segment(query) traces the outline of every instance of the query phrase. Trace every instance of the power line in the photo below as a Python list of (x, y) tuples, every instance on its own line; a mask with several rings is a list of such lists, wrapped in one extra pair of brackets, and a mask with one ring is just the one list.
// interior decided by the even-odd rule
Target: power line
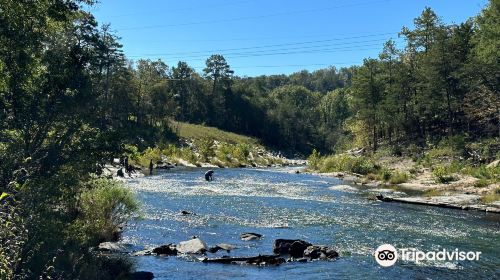
[[(294, 39), (298, 37), (296, 35), (292, 36), (282, 36), (277, 35), (277, 36), (252, 37), (237, 38), (233, 37), (229, 37), (222, 39), (176, 39), (175, 42), (223, 42), (246, 41), (253, 41), (269, 39), (274, 39), (272, 40), (281, 39), (287, 39), (292, 38)], [(319, 34), (317, 35), (300, 35), (300, 38), (310, 38), (331, 37), (333, 34)], [(392, 32), (388, 32), (387, 34), (396, 34), (400, 31), (398, 30)], [(335, 35), (347, 35), (346, 33), (342, 34), (341, 32), (340, 34), (336, 32)], [(349, 35), (358, 34), (366, 34), (364, 33), (349, 33)], [(386, 33), (372, 33), (375, 34), (384, 34)]]
[[(372, 34), (339, 38), (334, 38), (330, 39), (309, 41), (288, 43), (276, 44), (256, 46), (249, 47), (235, 48), (222, 49), (208, 50), (188, 52), (180, 52), (168, 53), (168, 55), (181, 55), (187, 54), (210, 53), (214, 53), (230, 51), (241, 50), (254, 49), (258, 49), (272, 47), (290, 46), (297, 45), (302, 45), (316, 43), (331, 42), (342, 41), (346, 40), (381, 36), (394, 34), (394, 32), (385, 32), (387, 33)], [(146, 55), (166, 55), (166, 53), (151, 53)], [(384, 39), (376, 39), (375, 41), (386, 40)], [(356, 43), (355, 41), (351, 43)]]
[[(255, 65), (239, 66), (231, 67), (232, 69), (249, 68), (271, 68), (292, 67), (301, 67), (320, 66), (324, 66), (345, 65), (351, 65), (360, 63), (358, 62), (334, 62), (332, 63), (327, 63), (329, 64), (324, 63), (310, 64), (300, 64), (270, 65)], [(193, 67), (191, 68), (198, 69), (203, 69), (206, 67)]]
[[(283, 51), (266, 52), (241, 53), (235, 53), (223, 54), (227, 59), (255, 57), (270, 56), (279, 55), (302, 54), (324, 53), (345, 52), (356, 51), (375, 50), (375, 48), (365, 48), (370, 47), (378, 46), (377, 50), (381, 48), (380, 43), (376, 43), (372, 44), (368, 44), (337, 48), (314, 49), (312, 50), (290, 51)], [(202, 61), (206, 59), (205, 56), (196, 55), (197, 56), (171, 57), (167, 59), (174, 60), (182, 60), (189, 59), (192, 61)], [(166, 58), (169, 56), (163, 55), (159, 55)], [(144, 57), (149, 57), (145, 55)]]
[(320, 8), (305, 10), (285, 12), (264, 15), (244, 17), (225, 19), (220, 19), (203, 21), (183, 23), (157, 25), (141, 26), (125, 28), (118, 28), (117, 30), (127, 31), (128, 30), (156, 29), (159, 28), (180, 27), (185, 26), (202, 25), (207, 24), (222, 23), (238, 21), (243, 21), (250, 20), (267, 18), (281, 16), (301, 14), (307, 13), (322, 12), (340, 8), (359, 6), (370, 4), (393, 1), (391, 0), (377, 0), (375, 1), (362, 2), (358, 3), (341, 5), (330, 7)]

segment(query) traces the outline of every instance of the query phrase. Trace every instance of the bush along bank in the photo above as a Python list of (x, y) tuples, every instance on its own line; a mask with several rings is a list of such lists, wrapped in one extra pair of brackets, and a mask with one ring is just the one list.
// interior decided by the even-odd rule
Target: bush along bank
[(362, 189), (370, 189), (382, 193), (385, 201), (396, 201), (466, 209), (472, 209), (496, 212), (500, 212), (500, 149), (497, 141), (489, 139), (480, 142), (470, 143), (447, 138), (436, 144), (421, 148), (411, 145), (402, 151), (400, 147), (389, 146), (378, 150), (374, 153), (363, 149), (353, 149), (339, 154), (323, 156), (314, 150), (308, 159), (308, 171), (322, 175), (337, 177), (350, 182)]

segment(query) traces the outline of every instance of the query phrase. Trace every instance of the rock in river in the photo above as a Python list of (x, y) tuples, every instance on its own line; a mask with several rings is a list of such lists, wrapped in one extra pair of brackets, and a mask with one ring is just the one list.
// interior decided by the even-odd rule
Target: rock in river
[(261, 234), (253, 233), (242, 233), (240, 236), (241, 240), (246, 241), (257, 240), (261, 238), (262, 236)]
[(198, 238), (195, 238), (188, 241), (184, 241), (179, 243), (177, 247), (177, 251), (180, 253), (187, 254), (202, 254), (206, 252), (208, 248), (206, 244), (202, 240)]
[(233, 245), (222, 243), (218, 244), (217, 245), (210, 248), (207, 250), (211, 253), (215, 253), (220, 250), (224, 250), (228, 252), (228, 254), (231, 250), (235, 249), (235, 246)]
[(302, 257), (306, 248), (312, 245), (311, 243), (298, 239), (278, 239), (274, 241), (273, 249), (273, 253), (282, 255), (284, 254), (288, 254), (293, 257), (298, 258)]
[(303, 253), (304, 257), (307, 257), (311, 259), (331, 259), (335, 258), (339, 256), (337, 252), (332, 248), (327, 246), (319, 245), (313, 245), (306, 248)]
[(153, 249), (152, 251), (154, 254), (161, 255), (177, 255), (178, 251), (175, 244), (166, 244)]
[(116, 242), (103, 242), (98, 245), (98, 250), (103, 252), (120, 253), (126, 253), (130, 251), (130, 249), (131, 245), (129, 244), (120, 243)]
[(280, 257), (276, 255), (261, 255), (253, 257), (225, 257), (214, 259), (209, 259), (205, 258), (201, 262), (212, 263), (235, 264), (243, 264), (260, 265), (264, 266), (265, 265), (278, 265), (285, 262), (285, 259)]

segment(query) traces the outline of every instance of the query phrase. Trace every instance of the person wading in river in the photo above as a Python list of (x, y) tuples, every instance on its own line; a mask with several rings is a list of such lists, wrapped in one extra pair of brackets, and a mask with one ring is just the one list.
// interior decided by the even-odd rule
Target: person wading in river
[(212, 181), (213, 179), (213, 175), (214, 171), (213, 170), (209, 170), (205, 173), (205, 177), (206, 181)]
[(153, 168), (154, 166), (152, 158), (150, 161), (149, 167), (150, 175), (154, 174), (153, 173)]

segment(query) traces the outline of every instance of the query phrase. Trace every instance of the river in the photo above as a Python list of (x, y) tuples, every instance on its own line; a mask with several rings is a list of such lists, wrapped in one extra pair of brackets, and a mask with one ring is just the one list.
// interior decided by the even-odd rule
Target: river
[[(235, 256), (251, 256), (261, 254), (271, 254), (273, 241), (279, 238), (303, 239), (315, 244), (333, 245), (341, 255), (334, 261), (316, 261), (304, 263), (287, 263), (274, 267), (261, 267), (219, 264), (207, 264), (183, 257), (140, 256), (132, 257), (137, 270), (153, 272), (156, 279), (425, 279), (500, 279), (500, 215), (488, 213), (395, 203), (385, 203), (366, 199), (373, 194), (366, 190), (358, 190), (347, 187), (339, 187), (343, 182), (334, 178), (327, 178), (306, 174), (294, 174), (294, 168), (250, 169), (216, 169), (213, 182), (205, 182), (203, 176), (206, 168), (168, 170), (157, 175), (127, 181), (127, 186), (136, 193), (142, 203), (143, 219), (129, 224), (124, 234), (124, 242), (132, 244), (137, 249), (188, 240), (196, 234), (210, 246), (219, 243), (229, 243), (238, 247), (228, 255)], [(374, 250), (385, 242), (399, 248), (413, 248), (425, 251), (449, 250), (482, 251), (478, 261), (428, 261), (418, 263), (398, 260), (395, 265), (386, 268), (378, 265), (373, 256)], [(242, 241), (238, 236), (245, 232), (255, 232), (265, 235), (260, 241)], [(180, 215), (181, 210), (191, 211), (197, 215)], [(228, 253), (219, 252), (208, 257), (221, 256)]]

